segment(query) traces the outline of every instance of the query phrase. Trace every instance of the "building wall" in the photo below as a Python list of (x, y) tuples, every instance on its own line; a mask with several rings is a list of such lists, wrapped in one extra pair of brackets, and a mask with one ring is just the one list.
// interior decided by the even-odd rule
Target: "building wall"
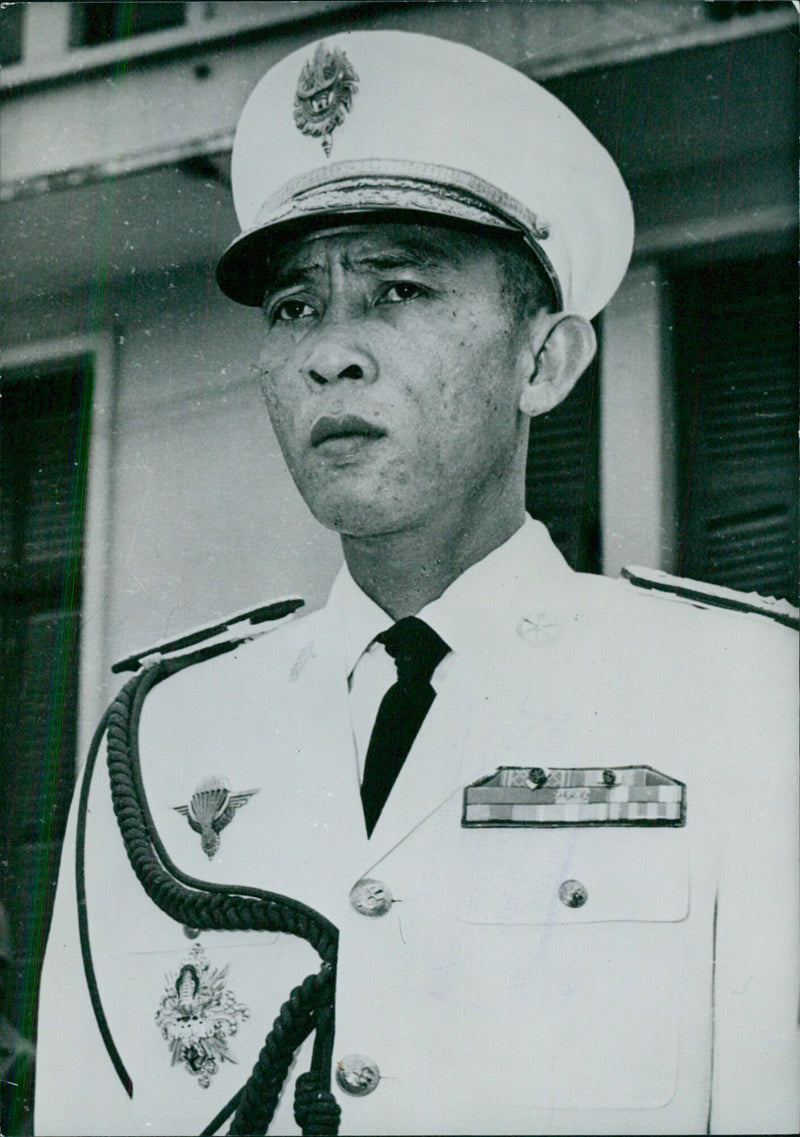
[(603, 324), (601, 406), (601, 519), (604, 574), (616, 576), (624, 565), (636, 564), (672, 572), (674, 565), (676, 518), (675, 511), (675, 418), (673, 402), (674, 382), (664, 278), (657, 262), (646, 260), (632, 267), (605, 313)]

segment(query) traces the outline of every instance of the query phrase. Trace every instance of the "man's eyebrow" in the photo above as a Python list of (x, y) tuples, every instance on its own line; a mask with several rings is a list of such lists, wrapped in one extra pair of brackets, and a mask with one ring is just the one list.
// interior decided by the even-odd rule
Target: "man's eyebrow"
[(265, 282), (265, 292), (269, 293), (306, 282), (325, 269), (321, 263), (277, 265), (272, 262), (268, 262), (266, 267)]
[(398, 268), (410, 265), (415, 267), (436, 268), (445, 263), (460, 265), (463, 260), (463, 252), (458, 243), (446, 234), (439, 235), (432, 232), (420, 232), (412, 236), (404, 236), (395, 238), (383, 249), (373, 254), (367, 253), (363, 256), (356, 256), (353, 260), (354, 265), (381, 268)]
[[(343, 262), (346, 269), (353, 272), (366, 271), (388, 271), (410, 267), (435, 269), (445, 262), (460, 264), (462, 259), (457, 249), (428, 237), (399, 242), (379, 251), (345, 256)], [(267, 265), (265, 292), (271, 292), (305, 283), (326, 270), (326, 264), (315, 259), (304, 262), (284, 265), (272, 263)]]
[(441, 265), (443, 261), (454, 259), (452, 254), (436, 247), (431, 243), (426, 242), (407, 246), (404, 244), (374, 253), (346, 257), (344, 262), (346, 267), (356, 271), (363, 268), (382, 270), (388, 270), (408, 267), (435, 268)]

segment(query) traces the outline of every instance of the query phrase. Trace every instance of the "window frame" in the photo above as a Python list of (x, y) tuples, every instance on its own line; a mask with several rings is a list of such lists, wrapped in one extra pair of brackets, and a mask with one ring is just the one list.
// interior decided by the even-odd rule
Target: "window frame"
[(4, 371), (41, 366), (45, 368), (89, 356), (93, 363), (94, 381), (88, 450), (82, 564), (82, 596), (80, 610), (80, 659), (78, 681), (78, 714), (75, 771), (77, 777), (97, 722), (103, 713), (108, 696), (108, 589), (110, 550), (110, 523), (113, 488), (111, 483), (114, 410), (115, 337), (109, 330), (91, 334), (36, 342), (0, 351), (0, 368)]

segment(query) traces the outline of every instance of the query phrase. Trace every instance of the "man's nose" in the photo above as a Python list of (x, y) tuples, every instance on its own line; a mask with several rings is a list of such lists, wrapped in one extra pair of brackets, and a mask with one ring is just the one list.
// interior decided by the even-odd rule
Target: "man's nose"
[(378, 378), (378, 366), (374, 356), (369, 351), (353, 342), (345, 330), (340, 328), (323, 333), (312, 348), (301, 368), (310, 386), (317, 387), (345, 380), (351, 380), (372, 383)]

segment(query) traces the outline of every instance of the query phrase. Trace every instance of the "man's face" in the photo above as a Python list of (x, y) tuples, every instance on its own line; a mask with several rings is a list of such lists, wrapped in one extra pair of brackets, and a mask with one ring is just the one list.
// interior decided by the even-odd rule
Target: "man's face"
[(374, 536), (410, 530), (431, 523), (476, 521), (476, 511), (489, 510), (519, 472), (527, 431), (518, 403), (525, 376), (526, 327), (514, 316), (497, 251), (475, 236), (437, 226), (378, 222), (315, 233), (287, 245), (273, 256), (264, 304), (264, 335), (260, 360), (263, 394), (290, 472), (312, 512), (325, 525), (349, 536)]

